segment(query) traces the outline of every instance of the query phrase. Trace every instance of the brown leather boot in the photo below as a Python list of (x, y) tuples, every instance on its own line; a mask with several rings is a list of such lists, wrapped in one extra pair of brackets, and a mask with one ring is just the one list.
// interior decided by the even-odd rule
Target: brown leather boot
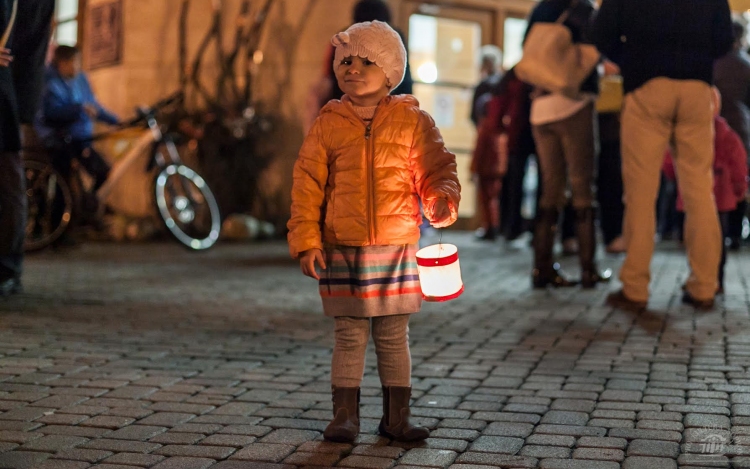
[(351, 443), (357, 438), (360, 428), (359, 410), (360, 394), (360, 388), (334, 387), (332, 391), (333, 407), (333, 413), (334, 417), (324, 431), (324, 438), (333, 442)]
[(554, 208), (540, 208), (537, 211), (535, 222), (533, 246), (534, 246), (534, 267), (532, 273), (532, 285), (534, 289), (541, 289), (550, 286), (555, 288), (576, 286), (577, 282), (570, 280), (563, 276), (559, 269), (559, 265), (553, 261), (553, 249), (557, 228), (557, 221), (559, 217), (559, 211)]
[(609, 282), (612, 274), (611, 270), (599, 271), (595, 262), (596, 244), (596, 234), (594, 220), (594, 210), (592, 206), (585, 208), (579, 208), (575, 210), (576, 216), (576, 225), (579, 248), (579, 257), (581, 265), (581, 282), (582, 288), (588, 289), (595, 288), (598, 283), (604, 283)]
[(393, 387), (383, 387), (383, 395), (384, 413), (379, 426), (379, 433), (384, 436), (398, 441), (407, 442), (420, 441), (429, 437), (429, 431), (427, 428), (413, 425), (409, 422), (410, 417), (410, 409), (411, 387)]

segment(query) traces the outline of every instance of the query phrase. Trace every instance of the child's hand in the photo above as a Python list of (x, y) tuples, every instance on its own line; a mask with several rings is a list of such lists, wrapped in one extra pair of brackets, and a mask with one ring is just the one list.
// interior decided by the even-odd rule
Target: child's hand
[(319, 280), (320, 278), (316, 270), (316, 261), (322, 270), (326, 270), (326, 266), (323, 255), (322, 250), (317, 248), (315, 249), (311, 249), (303, 252), (300, 257), (300, 266), (304, 275)]
[(445, 199), (437, 199), (434, 205), (433, 212), (433, 219), (431, 222), (432, 226), (436, 228), (440, 228), (445, 227), (450, 225), (451, 212), (448, 203)]

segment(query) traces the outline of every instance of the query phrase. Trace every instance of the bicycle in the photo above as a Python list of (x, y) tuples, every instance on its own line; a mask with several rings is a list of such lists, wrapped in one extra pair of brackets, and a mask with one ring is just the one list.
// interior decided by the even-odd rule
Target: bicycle
[[(129, 167), (142, 156), (142, 152), (150, 147), (147, 172), (156, 168), (152, 191), (157, 212), (165, 227), (172, 237), (187, 248), (197, 251), (205, 250), (213, 246), (219, 238), (221, 223), (219, 208), (211, 189), (202, 177), (194, 170), (183, 164), (172, 135), (162, 131), (156, 116), (160, 110), (182, 99), (182, 92), (177, 92), (149, 107), (136, 108), (137, 116), (119, 128), (143, 126), (145, 131), (132, 147), (112, 169), (103, 185), (94, 193), (86, 189), (80, 170), (74, 166), (70, 180), (66, 181), (49, 161), (28, 157), (24, 161), (27, 184), (28, 216), (24, 248), (27, 252), (42, 249), (57, 241), (70, 226), (78, 208), (93, 197), (101, 215), (108, 194)], [(63, 202), (54, 202), (59, 197)]]

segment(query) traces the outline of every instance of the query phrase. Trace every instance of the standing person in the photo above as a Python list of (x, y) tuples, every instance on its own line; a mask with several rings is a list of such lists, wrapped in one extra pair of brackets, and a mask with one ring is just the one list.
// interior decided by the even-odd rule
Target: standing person
[[(730, 52), (716, 61), (714, 65), (713, 76), (715, 84), (722, 96), (722, 116), (728, 124), (739, 136), (746, 150), (750, 155), (750, 56), (745, 50), (747, 46), (745, 26), (739, 18), (734, 18), (732, 24), (733, 46)], [(742, 235), (742, 223), (748, 207), (747, 202), (743, 199), (729, 215), (727, 236), (730, 240), (732, 249), (739, 249)], [(750, 160), (746, 163), (750, 165)]]
[(718, 269), (721, 253), (721, 231), (712, 192), (713, 137), (712, 82), (713, 62), (730, 50), (732, 42), (729, 6), (726, 1), (684, 0), (680, 2), (655, 2), (651, 0), (604, 0), (595, 21), (593, 32), (595, 42), (603, 54), (622, 50), (621, 68), (625, 98), (622, 120), (622, 165), (625, 200), (624, 235), (626, 246), (626, 257), (620, 272), (623, 289), (608, 296), (607, 304), (632, 310), (645, 309), (649, 296), (650, 264), (654, 248), (655, 210), (661, 166), (668, 144), (672, 140), (679, 186), (686, 210), (685, 243), (691, 271), (682, 301), (703, 309), (712, 309), (717, 288)]
[(0, 0), (0, 38), (9, 33), (7, 44), (0, 45), (0, 297), (20, 292), (22, 288), (21, 282), (26, 211), (25, 179), (21, 154), (21, 124), (31, 124), (41, 91), (41, 82), (43, 75), (43, 60), (49, 40), (52, 16), (54, 11), (54, 0), (25, 0), (16, 2), (17, 9), (12, 25), (11, 23), (14, 0)]
[[(743, 200), (748, 187), (747, 177), (748, 173), (747, 162), (747, 154), (743, 143), (737, 134), (730, 128), (725, 119), (719, 116), (721, 109), (721, 97), (717, 88), (713, 88), (714, 122), (714, 145), (715, 155), (713, 165), (714, 186), (713, 191), (722, 231), (722, 236), (726, 238), (729, 227), (729, 217), (733, 210), (737, 207), (738, 201)], [(717, 293), (724, 293), (724, 274), (727, 254), (726, 243), (722, 243), (721, 259), (718, 274), (718, 286)], [(663, 165), (663, 170), (667, 178), (674, 180), (676, 176), (672, 154), (668, 152)], [(682, 198), (678, 192), (676, 199), (676, 208), (678, 212), (684, 212), (684, 204)]]
[(303, 274), (318, 280), (325, 314), (335, 319), (335, 340), (331, 371), (334, 417), (324, 432), (325, 439), (351, 443), (359, 434), (359, 399), (367, 346), (371, 330), (378, 359), (378, 370), (383, 390), (383, 414), (378, 431), (384, 436), (401, 441), (417, 441), (429, 437), (428, 429), (410, 424), (411, 362), (408, 340), (409, 317), (420, 310), (422, 298), (415, 260), (421, 220), (419, 203), (421, 199), (427, 219), (437, 228), (448, 226), (456, 220), (460, 193), (455, 156), (447, 150), (432, 118), (420, 108), (412, 95), (388, 95), (403, 80), (407, 53), (399, 35), (383, 21), (357, 23), (331, 39), (335, 49), (333, 65), (339, 86), (346, 93), (341, 100), (331, 100), (322, 110), (304, 142), (293, 172), (292, 204), (288, 238), (292, 258), (299, 258)]
[(486, 108), (487, 104), (492, 98), (502, 78), (502, 52), (497, 46), (491, 45), (486, 45), (481, 47), (480, 52), (480, 83), (475, 87), (473, 97), (470, 117), (475, 126), (479, 129), (481, 121), (487, 113)]
[[(542, 190), (535, 222), (534, 237), (534, 266), (532, 274), (532, 284), (534, 288), (565, 287), (577, 284), (562, 275), (553, 259), (553, 250), (560, 212), (566, 204), (566, 182), (570, 182), (571, 200), (575, 215), (575, 225), (578, 242), (578, 253), (581, 266), (581, 285), (585, 288), (593, 288), (600, 282), (609, 280), (609, 273), (600, 274), (595, 262), (596, 244), (592, 184), (594, 176), (595, 156), (594, 102), (598, 92), (598, 75), (594, 70), (581, 86), (579, 93), (572, 97), (537, 89), (532, 103), (530, 119), (538, 156), (542, 181)], [(536, 22), (553, 23), (567, 13), (563, 24), (570, 30), (574, 44), (584, 42), (594, 11), (594, 4), (589, 0), (543, 0), (533, 10), (529, 20), (527, 35)]]

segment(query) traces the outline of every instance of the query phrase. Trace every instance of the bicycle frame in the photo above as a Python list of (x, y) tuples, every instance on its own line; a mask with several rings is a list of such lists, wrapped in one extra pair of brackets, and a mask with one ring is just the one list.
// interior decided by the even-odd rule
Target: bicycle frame
[(106, 181), (99, 189), (96, 194), (98, 201), (103, 204), (116, 184), (123, 176), (127, 170), (136, 161), (143, 156), (143, 152), (150, 146), (152, 146), (152, 150), (149, 156), (160, 169), (166, 167), (167, 162), (162, 154), (156, 149), (160, 143), (165, 143), (172, 163), (181, 163), (179, 153), (173, 141), (164, 137), (157, 121), (153, 115), (149, 115), (146, 120), (148, 125), (148, 130), (144, 131), (143, 135), (136, 141), (134, 145), (125, 155), (120, 162), (114, 165)]

